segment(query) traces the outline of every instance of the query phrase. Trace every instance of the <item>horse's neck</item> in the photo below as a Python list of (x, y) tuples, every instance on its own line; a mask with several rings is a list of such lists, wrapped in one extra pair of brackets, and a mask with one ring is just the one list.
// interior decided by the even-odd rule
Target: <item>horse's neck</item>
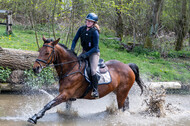
[(59, 76), (62, 76), (60, 75), (68, 72), (66, 71), (69, 71), (74, 64), (76, 62), (70, 63), (69, 62), (76, 60), (76, 59), (77, 58), (72, 55), (65, 49), (59, 46), (56, 46), (55, 51), (55, 60), (54, 64), (57, 72)]
[[(83, 76), (82, 74), (73, 74), (75, 73), (79, 73), (79, 72), (83, 73), (85, 65), (85, 62), (84, 62), (80, 64), (77, 62), (76, 62), (65, 64), (67, 62), (74, 61), (78, 60), (76, 59), (78, 58), (66, 50), (60, 50), (62, 51), (56, 52), (56, 60), (57, 64), (63, 64), (65, 65), (59, 65), (57, 66), (55, 65), (56, 70), (58, 74), (60, 83), (60, 89), (58, 90), (62, 91), (64, 88), (65, 82), (67, 83), (67, 87), (69, 87), (70, 86), (72, 90), (74, 90), (75, 94), (76, 97), (81, 97), (85, 91), (88, 85), (88, 82), (87, 82), (83, 79), (83, 81), (81, 81), (81, 78), (83, 78)], [(71, 82), (78, 82), (77, 85), (79, 85), (80, 88), (77, 88), (73, 89), (73, 83)], [(66, 77), (73, 81), (60, 81), (65, 78)], [(69, 54), (65, 54), (65, 51), (68, 53)], [(69, 76), (69, 74), (71, 75), (72, 73), (72, 76)]]

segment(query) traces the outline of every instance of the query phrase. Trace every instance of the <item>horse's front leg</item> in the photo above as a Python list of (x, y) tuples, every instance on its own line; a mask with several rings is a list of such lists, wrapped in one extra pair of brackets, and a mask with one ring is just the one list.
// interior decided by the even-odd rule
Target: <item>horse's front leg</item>
[(53, 100), (51, 101), (47, 104), (45, 105), (43, 109), (36, 114), (35, 113), (33, 117), (32, 115), (32, 117), (28, 119), (28, 122), (35, 124), (36, 124), (38, 119), (42, 118), (47, 110), (51, 109), (56, 102), (57, 101)]
[(31, 124), (36, 124), (38, 119), (42, 118), (44, 115), (46, 111), (59, 104), (65, 101), (66, 101), (66, 99), (60, 95), (61, 96), (59, 96), (53, 100), (49, 102), (49, 103), (45, 105), (43, 109), (36, 114), (34, 114), (30, 119), (29, 117), (28, 122), (33, 123)]

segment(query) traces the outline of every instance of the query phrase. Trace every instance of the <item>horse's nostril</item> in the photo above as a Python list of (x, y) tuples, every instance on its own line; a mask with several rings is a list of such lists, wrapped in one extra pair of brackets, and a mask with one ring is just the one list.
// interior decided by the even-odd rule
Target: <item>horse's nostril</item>
[(36, 68), (33, 68), (33, 72), (37, 71), (36, 70)]
[(35, 67), (37, 68), (33, 68), (33, 72), (35, 72), (36, 73), (39, 68), (40, 67)]

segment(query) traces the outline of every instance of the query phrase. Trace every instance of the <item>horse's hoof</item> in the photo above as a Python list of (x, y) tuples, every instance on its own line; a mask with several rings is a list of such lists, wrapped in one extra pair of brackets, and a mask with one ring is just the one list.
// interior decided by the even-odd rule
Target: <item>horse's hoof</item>
[(32, 119), (33, 118), (29, 118), (27, 121), (30, 123), (35, 124), (37, 123), (37, 121)]

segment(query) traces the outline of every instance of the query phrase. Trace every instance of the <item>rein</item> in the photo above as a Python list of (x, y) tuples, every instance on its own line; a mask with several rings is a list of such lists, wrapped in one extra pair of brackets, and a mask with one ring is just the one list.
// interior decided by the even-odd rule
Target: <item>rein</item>
[(50, 65), (47, 65), (51, 67), (56, 66), (68, 64), (75, 62), (78, 62), (80, 60), (72, 60), (74, 61), (70, 61), (62, 63)]
[[(53, 56), (55, 51), (54, 50), (54, 46), (46, 45), (42, 45), (45, 46), (52, 48), (53, 50), (47, 60), (47, 61), (40, 59), (36, 59), (36, 61), (41, 67), (42, 68), (49, 67), (58, 66), (62, 65), (60, 66), (67, 64), (69, 64), (75, 62), (79, 62), (79, 70), (78, 70), (74, 72), (70, 73), (74, 68), (77, 64), (77, 63), (67, 72), (62, 76), (61, 76), (60, 80), (62, 78), (64, 78), (76, 73), (82, 73), (80, 74), (85, 75), (80, 71), (81, 65), (81, 60), (75, 60), (62, 63), (50, 65), (51, 64), (53, 63)], [(47, 66), (44, 67), (42, 66), (40, 62), (42, 62)], [(48, 64), (47, 62), (50, 58), (51, 57), (52, 57), (50, 62)]]

